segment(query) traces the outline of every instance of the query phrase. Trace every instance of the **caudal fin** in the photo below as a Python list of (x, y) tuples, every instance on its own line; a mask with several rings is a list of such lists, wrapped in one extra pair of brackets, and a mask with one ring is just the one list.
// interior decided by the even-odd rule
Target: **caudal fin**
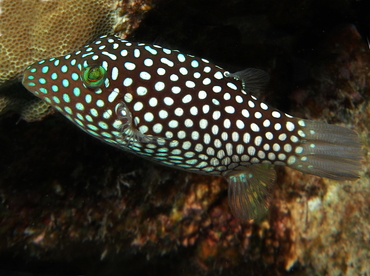
[(295, 149), (296, 158), (294, 160), (289, 166), (302, 172), (338, 180), (353, 180), (359, 177), (359, 173), (361, 169), (361, 145), (357, 133), (347, 128), (315, 121), (299, 119), (299, 124), (301, 128), (300, 134), (301, 138), (300, 144)]

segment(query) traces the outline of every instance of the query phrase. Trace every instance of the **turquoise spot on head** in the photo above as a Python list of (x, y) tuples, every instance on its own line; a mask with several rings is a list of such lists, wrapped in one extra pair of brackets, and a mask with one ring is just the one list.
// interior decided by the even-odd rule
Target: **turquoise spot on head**
[(34, 68), (30, 69), (31, 74), (32, 73), (34, 73), (38, 70), (35, 68)]
[(77, 73), (73, 73), (72, 72), (71, 77), (74, 81), (77, 81), (79, 79), (79, 75)]
[(49, 69), (49, 67), (47, 66), (42, 67), (42, 71), (41, 69), (42, 73), (47, 73)]
[(51, 79), (56, 80), (58, 78), (58, 74), (54, 72), (54, 73), (51, 74)]
[(82, 80), (86, 86), (92, 88), (96, 88), (102, 85), (104, 82), (106, 78), (106, 71), (102, 66), (98, 65), (95, 66), (87, 67), (83, 70), (81, 77)]
[(66, 73), (68, 70), (68, 66), (65, 65), (61, 66), (61, 70), (60, 68), (61, 72)]
[(58, 92), (59, 89), (57, 85), (52, 85), (51, 89), (52, 87), (52, 91), (57, 92)]
[(68, 79), (64, 79), (62, 80), (62, 84), (64, 87), (68, 87), (69, 85), (69, 80)]
[(46, 79), (44, 78), (39, 78), (39, 80), (38, 80), (40, 84), (46, 84)]

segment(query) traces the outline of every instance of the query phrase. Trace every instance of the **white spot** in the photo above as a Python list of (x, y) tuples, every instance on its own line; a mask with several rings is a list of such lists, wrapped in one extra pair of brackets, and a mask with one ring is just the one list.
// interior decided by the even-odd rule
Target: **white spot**
[(279, 130), (281, 129), (281, 124), (279, 123), (277, 123), (274, 125), (274, 129), (278, 131)]
[(257, 132), (261, 131), (260, 130), (260, 129), (257, 124), (253, 123), (250, 125), (252, 131)]
[(220, 105), (220, 103), (217, 99), (213, 98), (212, 101), (213, 104), (216, 105)]
[(192, 100), (192, 96), (189, 94), (188, 94), (182, 98), (182, 102), (185, 104), (190, 102)]
[(250, 108), (254, 108), (255, 107), (255, 103), (251, 100), (250, 101), (249, 99), (248, 104)]
[(298, 123), (299, 125), (305, 127), (306, 125), (304, 121), (305, 120), (299, 120)]
[(207, 133), (205, 133), (204, 136), (203, 140), (205, 144), (209, 144), (211, 140), (211, 136)]
[(295, 148), (295, 153), (300, 154), (303, 152), (303, 147), (299, 146)]
[(112, 80), (117, 80), (118, 76), (118, 74), (119, 72), (117, 67), (113, 67), (112, 70), (111, 76)]
[(161, 132), (162, 132), (163, 128), (162, 124), (158, 123), (156, 123), (153, 127), (153, 132), (157, 133), (157, 134)]
[(158, 116), (162, 119), (166, 119), (168, 116), (168, 112), (165, 110), (160, 110), (158, 114)]
[(149, 99), (149, 102), (148, 102), (151, 107), (153, 107), (157, 106), (158, 102), (157, 98), (153, 97)]
[(162, 51), (166, 54), (171, 54), (172, 52), (172, 50), (166, 48), (162, 48)]
[(178, 54), (177, 57), (180, 62), (184, 62), (186, 59), (185, 55), (181, 54)]
[(174, 62), (173, 62), (170, 60), (166, 58), (161, 58), (160, 61), (165, 64), (169, 66), (169, 67), (173, 67), (174, 66)]
[(211, 79), (209, 78), (205, 78), (202, 83), (205, 85), (209, 85), (211, 83)]
[(184, 139), (186, 136), (186, 132), (182, 130), (177, 133), (177, 137), (180, 139)]
[(269, 153), (268, 155), (268, 159), (273, 161), (274, 159), (275, 161), (276, 155), (273, 153)]
[(240, 144), (239, 143), (236, 147), (236, 153), (239, 154), (243, 154), (244, 152), (244, 146)]
[(188, 70), (184, 67), (181, 67), (179, 70), (179, 72), (183, 75), (187, 75), (188, 74)]
[(212, 116), (214, 120), (218, 120), (221, 116), (221, 112), (217, 110), (213, 112)]
[(298, 135), (300, 135), (302, 137), (306, 137), (306, 135), (302, 130), (298, 130)]
[(278, 159), (281, 160), (285, 160), (286, 159), (286, 155), (282, 153), (278, 154)]
[(171, 91), (175, 94), (177, 94), (181, 92), (181, 88), (177, 86), (175, 86), (171, 88)]
[(131, 85), (132, 85), (133, 81), (133, 79), (131, 78), (125, 78), (123, 82), (123, 85), (127, 87)]
[(211, 71), (211, 67), (207, 66), (206, 67), (205, 66), (203, 70), (205, 73), (209, 73)]
[(211, 130), (214, 135), (218, 135), (219, 129), (220, 128), (216, 125), (213, 125)]
[(284, 151), (287, 152), (291, 152), (292, 150), (292, 146), (289, 144), (285, 144), (284, 147)]
[(245, 133), (243, 136), (243, 142), (247, 144), (251, 141), (250, 140), (251, 137), (249, 133)]
[(278, 138), (280, 141), (283, 141), (287, 139), (287, 135), (284, 133), (283, 133), (279, 135)]
[(203, 105), (202, 110), (204, 114), (207, 114), (209, 111), (210, 110), (210, 106), (208, 105)]
[(127, 70), (133, 70), (137, 67), (136, 66), (134, 63), (130, 62), (125, 62), (124, 65)]
[(262, 142), (262, 137), (261, 136), (257, 136), (256, 138), (255, 136), (254, 143), (256, 146), (260, 146)]
[(235, 99), (237, 103), (243, 103), (244, 99), (239, 95), (238, 95), (234, 97), (236, 98)]
[(119, 94), (119, 92), (118, 88), (114, 88), (112, 92), (109, 94), (108, 98), (108, 102), (112, 103), (116, 98)]
[(217, 93), (221, 92), (222, 88), (219, 86), (213, 86), (212, 91), (213, 89), (213, 92)]
[(140, 72), (140, 74), (139, 74), (141, 79), (146, 80), (150, 80), (151, 79), (151, 75), (147, 72), (144, 71)]
[(236, 122), (236, 126), (240, 129), (244, 129), (245, 125), (243, 121), (238, 119)]
[(260, 152), (259, 150), (257, 154), (258, 158), (263, 159), (265, 158), (266, 154), (262, 151), (260, 149)]
[(144, 47), (145, 49), (146, 50), (153, 55), (156, 55), (157, 54), (157, 50), (154, 49), (149, 46), (146, 46)]
[(234, 114), (235, 112), (235, 108), (232, 106), (226, 106), (225, 109), (226, 112), (230, 114)]
[(273, 150), (275, 151), (279, 151), (281, 148), (279, 144), (275, 143), (274, 143), (272, 147)]
[(281, 117), (281, 113), (277, 111), (273, 111), (272, 113), (272, 117), (276, 118), (280, 118)]
[(233, 138), (231, 139), (235, 142), (237, 142), (239, 139), (239, 133), (237, 132), (233, 132), (231, 137)]
[[(188, 150), (191, 146), (191, 142), (189, 141), (184, 141), (182, 145), (182, 148), (186, 150)], [(192, 157), (196, 154), (193, 152), (189, 152), (184, 155), (187, 157)], [(189, 155), (186, 155), (187, 154)], [(192, 156), (189, 156), (190, 155)]]
[(146, 112), (144, 115), (144, 120), (148, 122), (149, 122), (153, 121), (154, 117), (154, 115), (150, 112)]
[(253, 156), (255, 154), (256, 150), (253, 146), (249, 146), (247, 150), (247, 151), (250, 156)]
[(195, 106), (194, 106), (190, 108), (190, 113), (194, 116), (196, 116), (198, 113), (198, 108)]
[(199, 99), (205, 99), (207, 97), (207, 93), (203, 90), (202, 90), (198, 92), (198, 95)]
[(157, 74), (160, 75), (165, 75), (166, 74), (166, 70), (163, 68), (158, 68), (157, 70)]
[(223, 124), (226, 129), (227, 127), (227, 129), (231, 127), (231, 121), (229, 119), (225, 119)]
[(120, 52), (120, 53), (122, 57), (126, 57), (128, 55), (128, 51), (125, 49)]
[(197, 68), (199, 66), (199, 62), (195, 60), (193, 60), (192, 62), (191, 60), (191, 65), (193, 68)]
[(178, 121), (176, 120), (173, 120), (169, 121), (168, 125), (170, 128), (174, 128), (178, 127)]
[(234, 83), (230, 82), (228, 82), (227, 85), (228, 87), (234, 90), (238, 90), (238, 88)]
[(143, 103), (139, 102), (136, 102), (133, 107), (134, 111), (138, 111), (142, 110), (143, 106)]
[(287, 161), (288, 165), (291, 165), (295, 163), (296, 161), (296, 157), (294, 156), (290, 156)]
[(271, 120), (265, 119), (263, 123), (264, 128), (265, 127), (269, 127), (270, 125), (270, 121)]
[(263, 148), (265, 151), (269, 151), (270, 149), (270, 145), (266, 143), (263, 147)]
[(142, 125), (139, 127), (139, 131), (144, 134), (149, 130), (147, 126), (146, 125)]
[(155, 83), (154, 87), (157, 91), (161, 91), (165, 88), (165, 84), (163, 82), (159, 81), (156, 83)]
[(262, 114), (259, 112), (255, 112), (254, 115), (256, 119), (258, 119), (262, 118)]
[(223, 78), (223, 74), (219, 71), (217, 71), (214, 75), (215, 78), (218, 79), (222, 79)]
[(230, 100), (231, 98), (231, 94), (229, 93), (225, 93), (223, 96), (224, 100)]
[(215, 139), (214, 141), (214, 145), (216, 148), (220, 148), (222, 146), (222, 142), (218, 139)]
[(291, 122), (287, 121), (289, 122), (286, 122), (286, 127), (288, 130), (289, 131), (293, 131), (295, 129), (295, 125)]
[(193, 121), (190, 119), (186, 119), (184, 122), (185, 126), (188, 127), (192, 127), (193, 125)]
[(135, 58), (139, 58), (140, 56), (140, 50), (138, 49), (134, 49), (134, 56)]
[(103, 51), (100, 53), (109, 57), (113, 60), (117, 60), (117, 56), (108, 52), (104, 51)]
[(196, 78), (197, 79), (201, 77), (201, 74), (199, 72), (195, 72), (193, 75), (195, 79)]
[(113, 115), (112, 110), (108, 109), (110, 110), (106, 110), (103, 114), (103, 116), (105, 119), (109, 119), (112, 115), (112, 113)]
[(186, 81), (185, 84), (188, 88), (194, 88), (195, 87), (195, 83), (192, 81)]
[(196, 143), (195, 150), (195, 151), (200, 152), (203, 150), (203, 145), (199, 143), (197, 145)]
[(146, 87), (140, 86), (136, 89), (136, 93), (140, 96), (143, 96), (147, 94), (147, 92), (148, 92)]
[(273, 133), (269, 132), (267, 132), (266, 131), (265, 136), (268, 140), (272, 140), (274, 137)]
[(244, 109), (242, 110), (242, 114), (245, 118), (249, 118), (250, 114), (248, 111), (249, 110)]
[(124, 96), (124, 100), (128, 103), (130, 103), (133, 99), (133, 95), (130, 93), (126, 93)]
[(175, 74), (171, 74), (170, 76), (170, 80), (173, 81), (178, 81), (179, 77)]
[(199, 138), (199, 132), (197, 131), (193, 131), (191, 134), (192, 139), (194, 140), (198, 140)]
[(290, 138), (290, 139), (293, 143), (297, 143), (299, 141), (298, 137), (297, 137), (294, 135), (293, 134)]
[(261, 103), (260, 106), (263, 110), (267, 110), (268, 108), (268, 107), (265, 103)]
[(149, 58), (144, 59), (144, 62), (143, 62), (145, 66), (149, 67), (153, 65), (153, 60)]
[(174, 115), (181, 116), (182, 116), (184, 112), (182, 108), (178, 107), (179, 108), (176, 108), (174, 112), (176, 114)]
[(169, 97), (165, 97), (163, 100), (166, 105), (171, 106), (174, 102), (174, 100), (173, 99)]
[(208, 121), (206, 119), (202, 119), (199, 121), (199, 125), (201, 129), (203, 129), (207, 128), (208, 124)]

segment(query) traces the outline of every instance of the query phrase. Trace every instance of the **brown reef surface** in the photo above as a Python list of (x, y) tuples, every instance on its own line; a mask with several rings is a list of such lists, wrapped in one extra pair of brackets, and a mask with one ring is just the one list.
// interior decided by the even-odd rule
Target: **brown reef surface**
[(136, 40), (159, 41), (212, 60), (233, 72), (247, 65), (266, 69), (271, 75), (271, 85), (260, 97), (270, 104), (299, 117), (325, 121), (348, 127), (358, 132), (363, 144), (363, 169), (360, 180), (339, 182), (308, 175), (282, 167), (277, 167), (278, 177), (272, 203), (266, 217), (253, 223), (241, 223), (230, 214), (227, 202), (227, 183), (220, 178), (192, 174), (157, 165), (105, 145), (83, 133), (57, 113), (33, 123), (19, 122), (17, 115), (2, 118), (0, 124), (0, 269), (19, 269), (32, 272), (97, 275), (243, 275), (370, 275), (370, 230), (369, 147), (370, 105), (369, 100), (370, 70), (370, 51), (368, 45), (355, 26), (333, 20), (342, 16), (341, 12), (350, 10), (349, 1), (340, 2), (322, 1), (332, 13), (330, 26), (326, 26), (324, 35), (315, 36), (321, 29), (321, 24), (317, 24), (317, 6), (310, 1), (286, 1), (267, 7), (268, 1), (251, 1), (244, 5), (239, 1), (177, 1), (162, 1), (131, 37)]

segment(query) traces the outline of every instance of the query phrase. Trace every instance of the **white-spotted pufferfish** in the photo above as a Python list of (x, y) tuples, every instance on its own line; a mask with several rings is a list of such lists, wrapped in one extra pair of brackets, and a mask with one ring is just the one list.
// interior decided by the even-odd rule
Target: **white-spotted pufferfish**
[(273, 165), (285, 165), (302, 172), (338, 180), (355, 179), (359, 176), (361, 154), (359, 140), (356, 133), (346, 128), (293, 117), (267, 105), (246, 91), (251, 87), (258, 87), (264, 80), (259, 70), (247, 70), (232, 74), (206, 60), (155, 45), (131, 42), (112, 36), (101, 36), (99, 39), (75, 52), (61, 57), (42, 60), (28, 67), (24, 73), (23, 84), (28, 90), (51, 105), (85, 132), (107, 143), (164, 165), (196, 173), (222, 176), (227, 179), (229, 204), (234, 215), (243, 220), (254, 218), (268, 206), (268, 194), (275, 181), (276, 175)]

